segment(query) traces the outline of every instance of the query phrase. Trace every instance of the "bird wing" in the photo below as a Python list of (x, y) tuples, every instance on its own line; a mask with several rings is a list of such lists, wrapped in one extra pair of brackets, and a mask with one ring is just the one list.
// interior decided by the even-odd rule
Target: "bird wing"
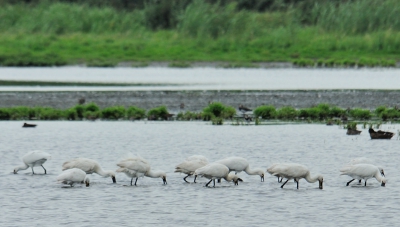
[(144, 173), (148, 172), (150, 170), (150, 166), (147, 161), (142, 158), (137, 157), (133, 158), (129, 158), (121, 161), (116, 165), (122, 168), (125, 168), (131, 171), (137, 172)]
[(30, 152), (29, 152), (22, 157), (23, 162), (28, 163), (33, 163), (40, 160), (44, 159), (46, 160), (51, 159), (51, 155), (46, 152), (40, 151), (32, 151)]
[(84, 181), (85, 177), (86, 177), (86, 173), (83, 171), (79, 169), (75, 168), (71, 169), (69, 169), (64, 171), (57, 177), (57, 181), (62, 182), (66, 181), (79, 182)]
[(366, 164), (373, 164), (373, 160), (370, 159), (365, 157), (358, 157), (360, 158), (356, 158), (350, 161), (349, 164), (352, 165), (365, 163)]
[(273, 169), (273, 174), (271, 174), (275, 176), (278, 175), (283, 176), (286, 178), (297, 178), (306, 176), (309, 171), (307, 167), (299, 164), (293, 163), (284, 163), (276, 165)]
[(175, 167), (175, 172), (193, 173), (196, 169), (200, 168), (208, 164), (208, 162), (204, 162), (203, 160), (194, 160), (190, 161), (185, 161), (179, 164)]
[(95, 161), (90, 159), (84, 158), (77, 158), (63, 163), (62, 168), (64, 170), (75, 168), (81, 169), (82, 170), (86, 173), (93, 173), (97, 167), (98, 165), (99, 164)]
[(224, 165), (219, 163), (212, 163), (210, 164), (209, 164), (196, 170), (195, 173), (197, 175), (209, 177), (214, 177), (221, 178), (227, 176), (229, 172), (229, 168)]
[(370, 164), (357, 164), (355, 165), (351, 165), (345, 166), (340, 169), (341, 175), (358, 176), (363, 177), (374, 176), (379, 169), (375, 166)]
[(248, 163), (246, 159), (239, 157), (232, 157), (224, 159), (215, 162), (218, 163), (222, 164), (226, 166), (231, 170), (237, 170), (241, 171), (247, 168), (249, 164)]
[(196, 160), (208, 163), (208, 159), (204, 156), (200, 155), (194, 155), (189, 157), (185, 160), (188, 161), (194, 161)]

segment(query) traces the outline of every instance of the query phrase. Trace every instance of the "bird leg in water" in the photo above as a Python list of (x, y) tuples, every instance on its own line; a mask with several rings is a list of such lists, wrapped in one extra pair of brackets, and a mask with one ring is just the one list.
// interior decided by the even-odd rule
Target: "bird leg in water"
[(367, 180), (365, 180), (365, 187), (367, 183)]
[(213, 186), (215, 189), (215, 178), (213, 181)]
[(197, 175), (195, 175), (194, 179), (194, 183), (196, 183), (196, 181)]
[(188, 183), (190, 183), (185, 179), (191, 175), (187, 175), (187, 176), (183, 178), (184, 181)]
[(289, 181), (289, 179), (280, 187), (283, 188), (285, 184)]
[(207, 188), (210, 183), (211, 183), (212, 179), (205, 185)]
[(297, 184), (297, 189), (299, 189), (299, 181), (295, 179), (294, 180)]
[(350, 183), (356, 179), (353, 179), (351, 180), (348, 182), (347, 182), (346, 186), (349, 186)]
[(361, 178), (359, 181), (359, 184), (363, 183), (362, 182)]
[(221, 179), (218, 179), (218, 183), (221, 183)]
[(135, 187), (138, 179), (138, 176), (135, 181), (135, 185), (134, 183)]
[(33, 165), (31, 168), (32, 169), (32, 173), (35, 174), (33, 169)]
[(46, 175), (47, 173), (47, 172), (45, 168), (44, 168), (42, 164), (41, 166), (44, 170), (45, 172)]
[(131, 185), (132, 187), (133, 176), (131, 179)]

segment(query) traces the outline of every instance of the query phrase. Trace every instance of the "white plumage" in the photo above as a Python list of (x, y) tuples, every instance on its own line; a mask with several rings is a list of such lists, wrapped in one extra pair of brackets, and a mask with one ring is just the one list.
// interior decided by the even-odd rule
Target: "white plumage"
[(346, 186), (348, 186), (350, 183), (356, 179), (361, 180), (365, 180), (365, 187), (367, 183), (367, 180), (371, 178), (375, 178), (380, 184), (381, 182), (381, 186), (385, 186), (386, 182), (385, 178), (381, 176), (381, 173), (378, 167), (371, 164), (356, 164), (354, 165), (349, 165), (344, 167), (340, 169), (341, 175), (347, 175), (353, 178), (353, 179), (348, 182), (347, 182)]
[(229, 172), (234, 171), (235, 173), (239, 173), (242, 171), (246, 172), (249, 175), (258, 175), (261, 177), (261, 181), (264, 181), (264, 171), (261, 169), (251, 169), (247, 160), (241, 157), (231, 157), (224, 159), (215, 162), (225, 165), (229, 170)]
[(90, 182), (89, 178), (87, 177), (85, 172), (82, 170), (77, 168), (74, 168), (63, 171), (57, 178), (57, 180), (59, 183), (71, 185), (69, 186), (73, 187), (73, 185), (78, 183), (81, 184), (85, 183), (87, 188), (89, 186)]
[(135, 187), (139, 177), (145, 177), (143, 176), (154, 178), (162, 178), (164, 184), (167, 184), (166, 177), (166, 173), (161, 171), (152, 171), (151, 168), (150, 164), (146, 160), (141, 157), (137, 156), (138, 157), (133, 157), (125, 159), (121, 161), (116, 165), (120, 167), (120, 168), (115, 171), (118, 172), (122, 172), (126, 174), (127, 176), (131, 178), (131, 186), (132, 184), (133, 178), (137, 177), (136, 178), (135, 183)]
[[(273, 175), (274, 173), (272, 170), (278, 165), (281, 163), (276, 163), (272, 164), (266, 171), (270, 174)], [(274, 176), (276, 176), (278, 180), (278, 183), (281, 183), (283, 179), (279, 174), (275, 174)]]
[(311, 183), (315, 183), (313, 182), (319, 181), (319, 188), (323, 190), (323, 176), (321, 175), (317, 175), (313, 177), (311, 177), (309, 169), (305, 166), (300, 164), (294, 163), (280, 163), (274, 165), (270, 167), (268, 172), (269, 172), (274, 176), (279, 176), (287, 179), (287, 181), (281, 185), (281, 189), (290, 179), (294, 179), (297, 184), (297, 190), (299, 187), (299, 180), (303, 178), (308, 182)]
[(37, 150), (35, 151), (31, 151), (26, 154), (22, 157), (22, 162), (23, 160), (24, 164), (23, 166), (16, 167), (14, 170), (14, 174), (15, 174), (20, 170), (24, 170), (30, 167), (31, 167), (33, 175), (34, 173), (33, 167), (37, 166), (41, 166), (44, 170), (45, 174), (47, 174), (47, 172), (43, 165), (47, 160), (51, 159), (51, 155), (47, 153), (42, 151)]
[[(347, 165), (366, 164), (370, 164), (375, 165), (375, 162), (371, 159), (364, 157), (358, 157), (360, 158), (356, 158), (350, 161)], [(380, 171), (381, 175), (384, 176), (385, 176), (383, 168), (379, 166), (377, 166)], [(361, 183), (361, 180), (359, 180), (359, 183)]]
[(113, 181), (113, 183), (116, 183), (116, 180), (114, 171), (105, 171), (100, 167), (99, 163), (94, 160), (85, 158), (77, 158), (63, 163), (62, 168), (63, 171), (68, 169), (77, 168), (82, 170), (87, 174), (97, 173), (99, 175), (103, 177), (111, 177)]
[(227, 181), (232, 181), (237, 185), (238, 185), (238, 181), (243, 181), (239, 177), (234, 174), (229, 174), (229, 169), (225, 165), (218, 163), (212, 163), (198, 169), (194, 172), (195, 176), (201, 176), (207, 178), (211, 180), (204, 186), (208, 186), (212, 180), (215, 188), (215, 179), (221, 180), (219, 179), (223, 178)]
[[(188, 175), (183, 178), (185, 182), (189, 183), (190, 182), (186, 181), (186, 178), (194, 174), (195, 170), (208, 164), (208, 162), (207, 158), (201, 155), (195, 155), (188, 157), (186, 160), (179, 164), (175, 167), (175, 172), (178, 172), (183, 173)], [(196, 183), (196, 180), (197, 176), (195, 176), (194, 183)]]

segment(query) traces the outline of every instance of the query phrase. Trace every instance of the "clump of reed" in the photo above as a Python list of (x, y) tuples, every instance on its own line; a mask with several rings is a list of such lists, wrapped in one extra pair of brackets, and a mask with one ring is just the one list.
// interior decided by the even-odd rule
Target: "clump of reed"
[(202, 116), (203, 120), (207, 121), (212, 120), (216, 122), (217, 123), (222, 123), (220, 119), (232, 119), (235, 114), (236, 114), (236, 110), (234, 107), (228, 106), (225, 105), (219, 102), (213, 102), (215, 103), (211, 103), (206, 107), (204, 108), (202, 112)]
[(159, 107), (153, 108), (148, 111), (147, 116), (148, 120), (168, 120), (168, 119), (170, 115), (166, 107), (165, 106), (161, 106)]
[(143, 109), (138, 107), (132, 106), (127, 109), (127, 118), (131, 120), (139, 120), (145, 118), (146, 114), (146, 111)]

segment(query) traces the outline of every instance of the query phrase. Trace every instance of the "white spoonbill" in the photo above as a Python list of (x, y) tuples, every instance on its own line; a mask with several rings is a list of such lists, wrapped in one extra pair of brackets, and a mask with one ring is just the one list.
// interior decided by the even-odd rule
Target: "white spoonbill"
[(242, 181), (243, 180), (236, 175), (234, 174), (229, 174), (229, 169), (225, 165), (218, 163), (212, 163), (198, 169), (194, 171), (195, 176), (202, 176), (207, 178), (211, 180), (205, 185), (206, 187), (213, 181), (215, 188), (215, 179), (221, 180), (219, 179), (223, 178), (227, 181), (232, 181), (237, 185), (238, 185), (238, 181)]
[(94, 160), (85, 158), (77, 158), (72, 160), (64, 162), (62, 166), (63, 171), (68, 169), (77, 168), (82, 170), (87, 174), (97, 173), (99, 175), (103, 177), (111, 177), (114, 184), (115, 183), (116, 183), (115, 173), (112, 171), (104, 171), (100, 166), (98, 162)]
[(249, 175), (258, 175), (261, 177), (261, 181), (264, 181), (264, 171), (261, 169), (251, 169), (247, 160), (241, 157), (231, 157), (217, 161), (216, 162), (224, 165), (228, 167), (229, 171), (229, 172), (234, 171), (235, 171), (235, 174), (242, 172), (240, 171), (244, 171)]
[(117, 166), (121, 167), (115, 171), (118, 172), (122, 172), (126, 174), (127, 176), (131, 178), (131, 186), (132, 184), (133, 178), (137, 177), (136, 178), (135, 183), (135, 187), (139, 177), (145, 177), (143, 176), (154, 178), (162, 178), (164, 184), (167, 184), (166, 177), (166, 173), (161, 171), (152, 171), (149, 163), (144, 159), (138, 156), (137, 157), (133, 157), (125, 159), (121, 161), (117, 164)]
[(356, 179), (361, 180), (365, 180), (365, 187), (368, 179), (372, 178), (376, 178), (377, 181), (381, 183), (381, 186), (385, 186), (386, 182), (385, 178), (381, 176), (381, 173), (378, 167), (371, 164), (355, 164), (357, 165), (352, 165), (346, 166), (340, 169), (341, 175), (347, 175), (353, 178), (353, 179), (348, 182), (347, 182), (346, 186), (349, 186), (350, 183)]
[[(194, 155), (189, 157), (186, 160), (179, 164), (175, 167), (175, 172), (178, 172), (183, 173), (188, 175), (183, 178), (183, 180), (188, 183), (190, 183), (185, 179), (188, 177), (194, 174), (195, 170), (208, 164), (208, 159), (201, 155)], [(195, 176), (194, 181), (195, 184), (197, 176)]]
[[(272, 171), (276, 166), (280, 164), (281, 163), (275, 163), (266, 170), (269, 174), (273, 175), (274, 174), (274, 172)], [(278, 183), (281, 183), (283, 179), (284, 178), (279, 175), (280, 174), (275, 174), (274, 176), (276, 176), (278, 180)]]
[(51, 159), (51, 155), (45, 152), (37, 150), (33, 151), (31, 151), (26, 154), (22, 157), (22, 161), (24, 162), (24, 166), (20, 166), (15, 168), (14, 170), (14, 174), (15, 174), (20, 170), (24, 170), (30, 167), (31, 167), (33, 175), (34, 173), (33, 167), (37, 166), (41, 166), (44, 170), (44, 173), (47, 174), (47, 172), (43, 165), (47, 160)]
[(69, 184), (72, 188), (74, 184), (78, 183), (82, 184), (85, 183), (87, 188), (89, 186), (90, 182), (89, 178), (87, 177), (85, 172), (82, 170), (77, 168), (74, 168), (63, 171), (57, 178), (58, 183)]
[(278, 175), (283, 178), (286, 178), (287, 180), (286, 182), (282, 184), (281, 189), (290, 179), (294, 179), (297, 184), (297, 190), (299, 187), (299, 180), (303, 178), (308, 182), (311, 183), (315, 183), (313, 182), (319, 181), (319, 189), (323, 189), (323, 176), (321, 175), (317, 175), (313, 177), (311, 177), (309, 169), (306, 166), (295, 163), (281, 163), (269, 168), (272, 173), (273, 177)]
[[(348, 165), (365, 164), (370, 164), (374, 165), (375, 162), (371, 159), (364, 157), (358, 157), (360, 158), (356, 158), (350, 161)], [(377, 167), (379, 168), (381, 175), (385, 177), (384, 171), (382, 167), (378, 166)], [(361, 183), (361, 180), (359, 180), (359, 183)]]

